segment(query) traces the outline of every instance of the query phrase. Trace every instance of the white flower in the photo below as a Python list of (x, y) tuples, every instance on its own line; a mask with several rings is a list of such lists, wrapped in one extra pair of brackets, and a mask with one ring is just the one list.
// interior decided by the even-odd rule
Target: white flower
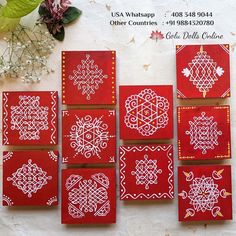
[(185, 77), (189, 77), (190, 73), (190, 70), (188, 68), (184, 68), (182, 71), (182, 73), (183, 73)]
[(222, 76), (224, 72), (223, 68), (222, 68), (218, 66), (216, 69), (216, 72), (218, 76)]

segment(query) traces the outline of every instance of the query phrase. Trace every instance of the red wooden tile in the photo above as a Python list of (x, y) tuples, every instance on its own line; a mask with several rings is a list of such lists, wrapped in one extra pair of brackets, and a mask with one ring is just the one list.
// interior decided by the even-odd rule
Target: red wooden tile
[(212, 166), (180, 166), (178, 169), (178, 187), (179, 221), (195, 221), (218, 220), (232, 220), (232, 200), (231, 177), (231, 166), (227, 165), (214, 165)]
[(150, 139), (169, 139), (173, 138), (173, 91), (172, 86), (166, 85), (162, 85), (158, 86), (120, 86), (120, 138), (125, 140)]
[(166, 199), (170, 199), (174, 198), (174, 188), (173, 165), (173, 146), (168, 144), (162, 144), (158, 145), (150, 145), (128, 146), (121, 146), (120, 149), (120, 200), (149, 200)]
[(114, 168), (104, 169), (66, 169), (62, 170), (62, 224), (86, 224), (91, 223), (95, 224), (100, 223), (104, 224), (116, 222), (116, 185), (115, 170)]
[(57, 115), (58, 111), (58, 92), (45, 92), (47, 91), (39, 92), (31, 92), (21, 91), (19, 92), (3, 92), (3, 129), (2, 144), (5, 145), (56, 145), (58, 141), (58, 130), (57, 132), (58, 119)]
[(231, 158), (231, 149), (230, 126), (230, 106), (183, 106), (177, 108), (178, 118), (178, 153), (179, 159), (184, 160), (195, 160), (218, 159), (226, 159)]
[(63, 162), (71, 164), (74, 163), (104, 163), (115, 162), (116, 150), (116, 129), (115, 110), (107, 110), (66, 110), (61, 113), (63, 114), (62, 121), (62, 150)]
[(58, 151), (3, 151), (3, 206), (49, 206), (58, 205), (58, 159)]
[(229, 44), (223, 45), (177, 45), (176, 48), (177, 89), (177, 98), (224, 98), (230, 96), (230, 59)]
[(116, 51), (63, 51), (62, 54), (62, 104), (116, 104)]

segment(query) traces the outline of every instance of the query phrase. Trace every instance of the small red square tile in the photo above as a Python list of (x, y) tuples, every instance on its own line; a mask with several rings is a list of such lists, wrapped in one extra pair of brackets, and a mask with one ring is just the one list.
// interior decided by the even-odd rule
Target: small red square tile
[(120, 200), (146, 200), (169, 199), (174, 199), (174, 188), (173, 165), (173, 146), (168, 144), (161, 144), (157, 145), (152, 145), (126, 146), (120, 146)]
[(230, 96), (230, 59), (229, 44), (223, 45), (177, 45), (176, 48), (177, 89), (177, 98), (224, 98)]
[(178, 167), (178, 194), (179, 216), (179, 221), (197, 221), (220, 220), (232, 220), (232, 200), (231, 177), (231, 166), (227, 165), (214, 165), (212, 166), (182, 166)]
[(178, 130), (178, 156), (180, 160), (195, 160), (218, 159), (227, 159), (231, 158), (230, 118), (230, 106), (183, 106), (177, 108)]
[(115, 110), (105, 110), (66, 110), (62, 111), (63, 116), (62, 119), (62, 149), (63, 163), (69, 163), (67, 164), (78, 163), (104, 163), (115, 162), (116, 152), (116, 125)]
[(58, 205), (58, 151), (3, 151), (3, 206), (49, 206)]
[(41, 92), (28, 92), (24, 91), (16, 92), (3, 92), (3, 108), (2, 112), (3, 116), (3, 129), (2, 144), (5, 145), (56, 145), (58, 141), (58, 132), (57, 128), (58, 122), (58, 93), (56, 92), (45, 91)]
[(93, 224), (102, 223), (100, 224), (115, 223), (116, 221), (116, 183), (115, 170), (114, 168), (100, 169), (87, 169), (66, 169), (62, 170), (62, 224)]
[(116, 51), (62, 51), (62, 104), (116, 104)]
[(168, 85), (161, 85), (159, 86), (120, 86), (120, 138), (125, 140), (152, 139), (169, 139), (173, 138), (173, 87)]

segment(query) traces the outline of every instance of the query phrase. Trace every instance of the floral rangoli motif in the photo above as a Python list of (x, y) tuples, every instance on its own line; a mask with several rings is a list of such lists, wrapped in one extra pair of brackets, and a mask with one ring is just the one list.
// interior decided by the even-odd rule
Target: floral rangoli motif
[(219, 189), (217, 182), (217, 180), (222, 179), (222, 174), (224, 169), (212, 172), (212, 176), (207, 177), (203, 175), (200, 177), (195, 177), (193, 172), (186, 173), (188, 172), (183, 172), (186, 178), (186, 182), (191, 182), (189, 185), (190, 188), (188, 192), (184, 190), (178, 195), (184, 199), (189, 199), (189, 204), (193, 206), (187, 209), (186, 210), (186, 214), (184, 218), (192, 217), (198, 212), (205, 212), (210, 211), (213, 217), (222, 216), (221, 209), (218, 205), (219, 198), (225, 198), (232, 194), (223, 189)]
[(206, 113), (202, 111), (201, 116), (193, 117), (193, 121), (189, 121), (190, 128), (191, 129), (185, 132), (185, 133), (190, 136), (190, 145), (194, 145), (194, 149), (198, 149), (202, 150), (202, 154), (206, 154), (208, 149), (214, 150), (215, 146), (219, 145), (218, 140), (218, 136), (222, 135), (222, 131), (219, 131), (217, 127), (218, 123), (214, 121), (214, 117), (213, 116), (209, 117), (204, 114)]
[(107, 77), (109, 76), (104, 74), (102, 69), (99, 69), (98, 65), (94, 64), (94, 60), (90, 59), (90, 55), (86, 53), (86, 58), (83, 60), (81, 60), (81, 64), (77, 65), (77, 70), (73, 70), (73, 75), (68, 76), (70, 80), (72, 80), (74, 85), (78, 86), (78, 90), (82, 90), (82, 95), (85, 95), (87, 100), (91, 100), (91, 95), (95, 94), (96, 90), (98, 90), (100, 85), (105, 81), (103, 80), (109, 78)]
[(80, 218), (85, 217), (86, 213), (92, 213), (96, 216), (106, 216), (110, 211), (110, 202), (108, 198), (108, 193), (107, 191), (109, 187), (109, 179), (105, 174), (101, 173), (93, 174), (90, 179), (85, 179), (78, 175), (72, 175), (67, 179), (66, 184), (66, 188), (68, 192), (68, 198), (69, 202), (68, 207), (68, 213), (74, 218)]
[(163, 97), (157, 95), (153, 90), (149, 89), (144, 89), (138, 94), (132, 95), (128, 97), (125, 103), (126, 113), (124, 120), (127, 127), (138, 130), (139, 133), (144, 136), (149, 136), (155, 133), (158, 129), (165, 128), (168, 123), (169, 118), (167, 113), (169, 109), (169, 103), (167, 99)]
[(43, 188), (43, 186), (47, 185), (48, 181), (52, 179), (52, 176), (47, 176), (47, 172), (42, 170), (37, 164), (33, 163), (31, 159), (29, 159), (27, 164), (23, 164), (21, 168), (17, 169), (12, 175), (12, 176), (7, 178), (7, 181), (12, 181), (12, 185), (14, 185), (15, 186), (30, 198), (31, 198), (33, 193), (37, 193), (37, 191)]
[(162, 170), (157, 168), (157, 160), (148, 159), (148, 155), (144, 155), (144, 159), (142, 160), (137, 160), (135, 161), (136, 163), (135, 171), (132, 171), (131, 174), (135, 176), (137, 185), (145, 185), (145, 189), (149, 189), (149, 185), (156, 184), (158, 183), (158, 175), (156, 174), (161, 174), (162, 172)]
[(203, 45), (202, 47), (201, 45), (200, 50), (197, 54), (188, 65), (188, 67), (184, 68), (182, 72), (185, 77), (189, 78), (189, 82), (190, 80), (194, 86), (199, 90), (199, 92), (203, 93), (203, 97), (205, 97), (207, 92), (208, 92), (219, 78), (220, 77), (224, 74), (224, 69), (219, 66), (217, 66), (217, 63), (208, 55), (206, 51), (203, 50)]
[(81, 154), (85, 156), (86, 158), (90, 158), (92, 156), (97, 156), (98, 158), (102, 158), (99, 154), (102, 150), (106, 148), (109, 140), (111, 138), (115, 136), (113, 135), (109, 135), (108, 129), (108, 125), (102, 121), (102, 116), (99, 118), (94, 118), (94, 119), (89, 115), (86, 116), (81, 118), (77, 117), (76, 124), (72, 125), (71, 129), (70, 134), (65, 136), (70, 138), (70, 146), (75, 150), (76, 154), (76, 155)]
[(40, 106), (40, 97), (38, 96), (19, 96), (19, 104), (16, 106), (11, 106), (11, 129), (14, 130), (18, 130), (19, 132), (19, 139), (22, 140), (39, 140), (40, 138), (40, 131), (43, 130), (48, 130), (48, 112), (49, 108), (46, 106)]

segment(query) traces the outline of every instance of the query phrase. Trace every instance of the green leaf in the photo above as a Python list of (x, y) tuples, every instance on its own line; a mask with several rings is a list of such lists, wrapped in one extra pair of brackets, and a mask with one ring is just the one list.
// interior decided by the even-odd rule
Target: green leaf
[(82, 13), (83, 12), (75, 7), (69, 7), (65, 12), (63, 16), (62, 22), (65, 24), (68, 24), (74, 21), (78, 18), (79, 18)]
[(19, 18), (24, 16), (32, 12), (42, 1), (43, 0), (7, 0), (7, 4), (2, 8), (2, 16), (9, 18)]
[(61, 32), (57, 32), (57, 33), (52, 35), (53, 37), (59, 41), (63, 41), (65, 36), (65, 31), (63, 26), (60, 31)]
[(8, 18), (1, 15), (2, 11), (2, 9), (0, 9), (0, 23), (1, 21), (0, 28), (0, 32), (5, 32), (10, 31), (15, 29), (15, 28), (19, 23), (20, 22), (20, 18)]

